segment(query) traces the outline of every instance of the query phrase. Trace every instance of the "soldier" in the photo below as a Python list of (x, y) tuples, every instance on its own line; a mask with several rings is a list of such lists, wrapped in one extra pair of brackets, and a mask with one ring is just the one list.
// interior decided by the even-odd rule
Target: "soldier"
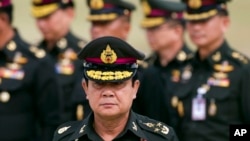
[(250, 73), (249, 59), (245, 56), (237, 51), (231, 48), (226, 40), (224, 35), (228, 27), (230, 22), (228, 14), (227, 4), (228, 0), (185, 0), (188, 7), (184, 17), (188, 20), (187, 25), (187, 30), (192, 41), (197, 47), (197, 51), (194, 57), (191, 61), (193, 68), (192, 77), (188, 83), (182, 85), (182, 87), (175, 94), (179, 99), (175, 106), (177, 109), (182, 120), (181, 127), (182, 134), (180, 136), (182, 141), (229, 141), (229, 124), (250, 124), (250, 93), (249, 89)]
[(32, 13), (36, 20), (36, 24), (42, 34), (44, 39), (39, 43), (39, 47), (45, 50), (51, 57), (54, 64), (61, 90), (62, 94), (61, 94), (63, 106), (63, 116), (62, 114), (63, 121), (75, 120), (84, 118), (84, 113), (90, 109), (88, 107), (84, 107), (85, 100), (83, 96), (83, 90), (80, 84), (81, 80), (82, 79), (78, 79), (83, 75), (81, 74), (82, 68), (82, 63), (77, 58), (77, 52), (85, 45), (86, 41), (78, 38), (70, 32), (70, 25), (73, 19), (74, 15), (74, 4), (72, 0), (32, 0)]
[(165, 124), (148, 118), (135, 113), (131, 110), (131, 106), (134, 98), (135, 98), (140, 83), (138, 79), (137, 72), (138, 65), (135, 60), (139, 59), (140, 60), (144, 58), (144, 54), (140, 53), (131, 46), (122, 40), (115, 37), (108, 36), (104, 37), (98, 38), (86, 45), (82, 51), (78, 55), (79, 59), (84, 60), (84, 77), (85, 81), (83, 81), (82, 85), (85, 91), (91, 107), (93, 111), (85, 120), (65, 123), (56, 130), (53, 141), (67, 141), (71, 140), (86, 141), (94, 140), (95, 141), (107, 140), (109, 141), (113, 140), (146, 141), (176, 141), (178, 140), (173, 129)]
[(143, 74), (140, 87), (137, 98), (133, 105), (134, 110), (139, 113), (145, 115), (149, 117), (163, 122), (177, 129), (178, 120), (176, 111), (172, 108), (171, 104), (171, 100), (174, 92), (178, 87), (179, 82), (186, 81), (190, 78), (191, 74), (190, 66), (187, 63), (187, 59), (192, 55), (190, 50), (185, 43), (184, 40), (185, 23), (183, 19), (183, 12), (185, 9), (185, 4), (181, 2), (174, 1), (152, 0), (141, 0), (141, 5), (145, 15), (145, 17), (141, 23), (141, 25), (146, 31), (147, 38), (150, 46), (153, 52), (154, 53), (145, 60), (147, 68), (143, 70)]
[(91, 38), (94, 39), (104, 36), (112, 36), (120, 38), (124, 40), (127, 40), (129, 32), (131, 28), (131, 19), (132, 11), (135, 10), (135, 6), (131, 3), (128, 2), (124, 0), (87, 0), (87, 4), (90, 10), (90, 13), (87, 19), (91, 22), (91, 29), (90, 27)]
[(52, 140), (53, 134), (60, 122), (59, 113), (60, 115), (57, 84), (52, 64), (48, 60), (45, 51), (36, 47), (30, 45), (21, 38), (17, 30), (12, 25), (13, 6), (11, 0), (0, 0), (0, 74), (0, 141), (33, 141), (37, 136), (38, 131), (33, 129), (37, 129), (37, 125), (40, 127), (42, 135), (39, 135), (39, 139), (43, 141), (48, 141)]

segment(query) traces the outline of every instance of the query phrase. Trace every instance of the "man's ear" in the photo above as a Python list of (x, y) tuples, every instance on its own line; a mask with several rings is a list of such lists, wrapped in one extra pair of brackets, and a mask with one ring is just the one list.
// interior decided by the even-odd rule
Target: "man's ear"
[(82, 79), (82, 87), (86, 95), (86, 99), (88, 99), (88, 92), (87, 89), (88, 91), (88, 86), (86, 81), (84, 80), (86, 79)]
[(229, 27), (231, 22), (229, 16), (223, 16), (222, 19), (222, 29), (224, 33), (228, 30)]
[(0, 19), (1, 21), (6, 23), (9, 22), (10, 22), (9, 19), (8, 15), (5, 13), (0, 13)]
[(140, 85), (140, 81), (138, 80), (137, 79), (134, 83), (134, 92), (133, 99), (135, 99)]

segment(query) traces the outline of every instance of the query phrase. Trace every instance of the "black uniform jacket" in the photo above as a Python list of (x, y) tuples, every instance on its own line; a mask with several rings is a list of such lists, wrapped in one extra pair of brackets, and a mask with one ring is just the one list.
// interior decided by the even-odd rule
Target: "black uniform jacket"
[[(122, 133), (121, 133), (113, 140), (116, 141), (178, 141), (178, 138), (177, 138), (173, 129), (165, 124), (148, 118), (144, 116), (139, 115), (133, 112), (131, 112), (131, 113), (125, 128)], [(103, 141), (103, 140), (95, 131), (92, 125), (93, 125), (93, 114), (91, 114), (88, 118), (82, 121), (70, 122), (64, 124), (59, 127), (56, 131), (54, 135), (54, 141)]]
[[(179, 100), (176, 109), (182, 119), (181, 129), (182, 133), (180, 136), (182, 141), (229, 141), (229, 124), (250, 124), (250, 92), (249, 88), (250, 80), (250, 70), (249, 59), (240, 53), (230, 48), (226, 41), (217, 49), (210, 56), (203, 60), (200, 59), (198, 54), (195, 55), (192, 61), (193, 71), (190, 81), (181, 85), (181, 89), (176, 90), (175, 94)], [(203, 91), (202, 98), (205, 99), (205, 117), (198, 120), (192, 116), (192, 100), (197, 97), (198, 93), (202, 93), (198, 89), (200, 87)]]
[(0, 51), (0, 135), (0, 141), (29, 141), (36, 136), (36, 123), (39, 123), (43, 134), (41, 138), (43, 141), (52, 139), (54, 131), (58, 125), (59, 115), (58, 92), (56, 80), (54, 73), (52, 64), (49, 63), (46, 56), (45, 51), (39, 49), (35, 47), (30, 48), (30, 45), (24, 42), (20, 37), (16, 30), (14, 37)]
[(192, 56), (192, 52), (188, 48), (187, 46), (183, 46), (183, 48), (179, 52), (174, 59), (165, 66), (162, 66), (160, 63), (159, 56), (156, 54), (145, 60), (149, 63), (149, 67), (142, 70), (142, 75), (140, 87), (136, 98), (133, 104), (134, 111), (138, 113), (160, 121), (165, 123), (175, 128), (178, 123), (176, 116), (178, 117), (176, 112), (171, 105), (171, 101), (173, 94), (176, 90), (180, 81), (187, 81), (190, 77), (191, 74), (190, 65), (187, 64), (187, 60)]
[(42, 48), (47, 51), (54, 64), (54, 67), (57, 74), (57, 78), (59, 82), (61, 90), (61, 95), (63, 112), (62, 119), (63, 117), (63, 122), (74, 120), (79, 120), (85, 117), (84, 116), (84, 111), (86, 115), (90, 110), (89, 106), (85, 107), (86, 103), (85, 94), (81, 85), (81, 80), (83, 77), (83, 66), (82, 61), (77, 59), (77, 54), (84, 46), (87, 42), (78, 38), (75, 36), (70, 32), (69, 33), (64, 36), (64, 37), (57, 41), (56, 45), (50, 50), (49, 51), (46, 47), (47, 45), (46, 41), (42, 41), (39, 45), (40, 48)]

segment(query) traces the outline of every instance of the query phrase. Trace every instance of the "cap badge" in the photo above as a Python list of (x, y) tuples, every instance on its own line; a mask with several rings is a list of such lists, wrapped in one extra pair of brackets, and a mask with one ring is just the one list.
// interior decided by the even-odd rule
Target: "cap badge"
[(42, 0), (33, 0), (33, 3), (37, 4), (42, 3)]
[(104, 3), (103, 0), (91, 0), (90, 3), (90, 7), (95, 10), (102, 9), (104, 7)]
[(109, 44), (108, 44), (105, 50), (103, 50), (102, 54), (101, 52), (101, 57), (100, 57), (103, 63), (104, 62), (106, 64), (110, 64), (114, 63), (117, 59), (117, 56), (115, 52), (113, 51), (115, 50), (112, 50)]
[(202, 5), (202, 1), (200, 0), (189, 0), (188, 2), (188, 6), (194, 9), (197, 9), (201, 7)]
[(143, 11), (145, 15), (149, 15), (151, 12), (151, 8), (147, 1), (148, 0), (143, 0), (142, 3), (142, 5)]

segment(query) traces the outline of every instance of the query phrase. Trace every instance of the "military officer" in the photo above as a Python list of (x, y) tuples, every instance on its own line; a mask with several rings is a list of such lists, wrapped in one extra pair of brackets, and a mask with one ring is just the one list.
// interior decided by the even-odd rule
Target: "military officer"
[(59, 81), (62, 94), (61, 94), (63, 106), (63, 116), (62, 114), (63, 121), (66, 121), (84, 118), (84, 112), (88, 113), (89, 109), (89, 106), (84, 106), (85, 100), (83, 96), (83, 90), (80, 84), (82, 79), (78, 79), (83, 75), (81, 74), (82, 68), (82, 64), (77, 58), (77, 52), (85, 45), (86, 41), (79, 38), (72, 34), (70, 30), (70, 25), (73, 19), (74, 15), (74, 4), (72, 0), (32, 0), (32, 14), (36, 20), (36, 24), (43, 36), (43, 40), (40, 42), (38, 46), (46, 51), (50, 56), (54, 65), (58, 80)]
[(250, 124), (250, 93), (249, 89), (250, 73), (249, 59), (244, 55), (230, 46), (225, 38), (224, 34), (228, 28), (230, 22), (228, 12), (227, 4), (228, 0), (185, 0), (188, 7), (184, 17), (188, 20), (187, 25), (187, 30), (191, 40), (197, 47), (197, 51), (194, 57), (191, 61), (193, 68), (192, 77), (188, 83), (182, 85), (182, 87), (175, 94), (178, 98), (177, 102), (173, 105), (178, 111), (179, 115), (182, 119), (181, 128), (182, 133), (180, 136), (182, 141), (229, 141), (229, 124)]
[(178, 120), (176, 111), (172, 108), (171, 104), (171, 100), (174, 92), (178, 87), (178, 83), (181, 81), (186, 81), (190, 78), (191, 74), (191, 67), (187, 64), (187, 60), (192, 56), (192, 53), (185, 43), (184, 40), (185, 23), (183, 17), (183, 12), (185, 9), (185, 4), (179, 1), (148, 0), (141, 0), (141, 6), (143, 10), (145, 16), (140, 25), (145, 29), (147, 38), (150, 46), (153, 53), (145, 61), (146, 67), (143, 72), (141, 83), (137, 98), (133, 105), (134, 110), (139, 113), (148, 116), (152, 118), (163, 122), (177, 129)]
[(138, 79), (137, 72), (138, 65), (135, 60), (139, 59), (140, 60), (144, 58), (144, 55), (135, 49), (123, 40), (115, 37), (107, 36), (99, 38), (92, 41), (84, 47), (78, 55), (79, 59), (84, 60), (84, 77), (85, 81), (83, 81), (82, 85), (85, 91), (93, 112), (83, 121), (69, 122), (62, 125), (56, 130), (54, 137), (54, 141), (67, 141), (71, 140), (86, 141), (118, 140), (141, 141), (177, 141), (178, 139), (173, 129), (165, 124), (135, 113), (131, 109), (132, 102), (135, 97), (140, 83)]
[(131, 17), (132, 13), (135, 9), (135, 6), (131, 3), (125, 0), (87, 0), (87, 4), (90, 10), (89, 14), (87, 18), (91, 23), (90, 33), (91, 35), (91, 39), (95, 39), (99, 37), (106, 36), (112, 36), (120, 38), (124, 40), (127, 40), (129, 32), (131, 28)]
[(36, 47), (30, 45), (21, 38), (16, 28), (12, 26), (12, 19), (13, 21), (12, 12), (13, 6), (11, 0), (0, 0), (0, 74), (0, 141), (34, 141), (37, 136), (38, 131), (35, 130), (38, 124), (42, 134), (39, 134), (39, 139), (46, 141), (52, 140), (54, 130), (59, 126), (59, 111), (60, 113), (59, 105), (57, 84), (52, 65), (47, 59), (45, 51)]

